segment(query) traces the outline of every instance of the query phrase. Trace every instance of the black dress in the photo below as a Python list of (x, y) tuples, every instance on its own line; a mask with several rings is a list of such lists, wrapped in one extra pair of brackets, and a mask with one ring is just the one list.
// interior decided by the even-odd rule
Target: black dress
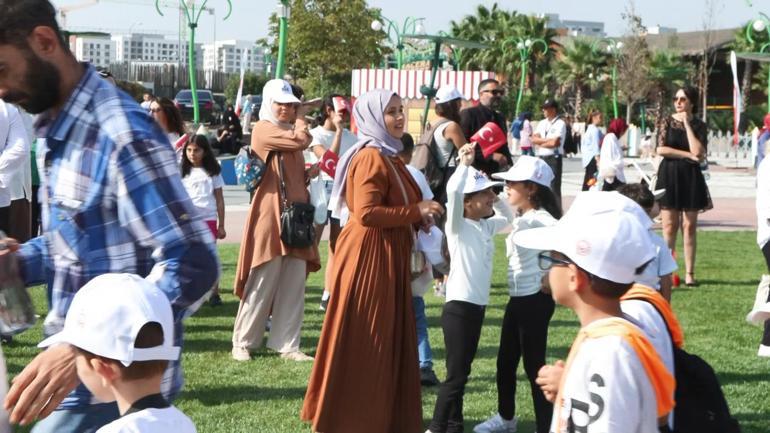
[[(712, 208), (713, 206), (706, 182), (699, 164), (694, 161), (687, 159), (664, 158), (659, 167), (656, 189), (666, 188), (665, 195), (659, 200), (660, 208), (684, 211), (704, 211)], [(658, 133), (658, 146), (662, 145), (686, 152), (690, 151), (686, 132), (683, 122), (668, 117), (662, 124)], [(707, 145), (707, 125), (699, 119), (693, 118), (690, 122), (692, 130), (705, 149)]]

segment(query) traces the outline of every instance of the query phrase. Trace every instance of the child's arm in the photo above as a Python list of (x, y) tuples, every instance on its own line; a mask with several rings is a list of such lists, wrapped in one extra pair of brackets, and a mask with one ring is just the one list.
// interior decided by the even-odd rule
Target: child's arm
[(469, 166), (472, 164), (475, 157), (475, 150), (473, 144), (467, 144), (460, 149), (458, 153), (461, 162), (457, 167), (455, 172), (450, 178), (447, 183), (447, 214), (446, 233), (458, 234), (464, 217), (464, 195), (463, 191), (469, 172)]
[(660, 277), (659, 283), (660, 285), (660, 292), (663, 297), (670, 303), (671, 302), (672, 288), (673, 284), (672, 279), (672, 274), (669, 273)]
[(489, 219), (490, 222), (494, 223), (495, 234), (511, 227), (515, 219), (515, 216), (513, 210), (502, 193), (496, 199), (493, 205), (493, 208), (495, 212), (495, 216)]
[(218, 226), (217, 229), (217, 235), (218, 239), (224, 239), (226, 236), (225, 225), (225, 207), (223, 195), (223, 189), (220, 187), (214, 189), (214, 194), (216, 202)]

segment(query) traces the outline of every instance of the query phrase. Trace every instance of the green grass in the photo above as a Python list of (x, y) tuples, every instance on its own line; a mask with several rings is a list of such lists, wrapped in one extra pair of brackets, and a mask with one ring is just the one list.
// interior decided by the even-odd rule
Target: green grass
[[(770, 411), (770, 361), (755, 356), (762, 329), (746, 324), (744, 318), (753, 302), (757, 282), (764, 269), (763, 259), (756, 246), (754, 232), (725, 233), (700, 232), (697, 277), (701, 284), (698, 288), (674, 290), (673, 304), (685, 331), (686, 349), (707, 359), (718, 373), (733, 414), (737, 417), (746, 433), (766, 432)], [(232, 325), (238, 304), (229, 289), (223, 289), (224, 306), (216, 308), (205, 306), (186, 322), (186, 339), (183, 355), (186, 377), (185, 391), (176, 404), (194, 420), (200, 432), (306, 432), (311, 428), (298, 420), (311, 365), (284, 361), (266, 350), (259, 352), (251, 362), (238, 363), (230, 359)], [(502, 317), (507, 296), (504, 246), (500, 237), (497, 244), (492, 292), (479, 349), (466, 391), (464, 411), (467, 432), (496, 409), (495, 363)], [(306, 311), (301, 348), (311, 354), (315, 351), (323, 318), (319, 305), (323, 272), (310, 275), (306, 299)], [(565, 357), (578, 326), (573, 312), (558, 306), (550, 328), (548, 362)], [(18, 337), (11, 345), (4, 347), (10, 376), (17, 374), (37, 351), (35, 345), (42, 337), (39, 323), (34, 329)], [(442, 300), (429, 293), (426, 297), (429, 331), (438, 377), (445, 376), (443, 340), (439, 322)], [(517, 402), (521, 433), (534, 431), (532, 406), (526, 379), (520, 366)], [(224, 269), (223, 288), (231, 287), (238, 251), (236, 245), (223, 245), (220, 249)], [(436, 387), (423, 390), (423, 417), (428, 423), (435, 402)], [(44, 295), (42, 289), (33, 290), (40, 315), (44, 314)]]

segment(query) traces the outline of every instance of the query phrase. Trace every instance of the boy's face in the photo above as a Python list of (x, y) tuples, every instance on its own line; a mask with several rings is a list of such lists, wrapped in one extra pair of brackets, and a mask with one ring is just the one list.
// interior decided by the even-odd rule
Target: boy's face
[(578, 269), (574, 264), (569, 264), (561, 262), (562, 261), (571, 263), (571, 260), (565, 255), (555, 251), (551, 251), (549, 255), (560, 262), (553, 262), (548, 273), (549, 284), (551, 289), (551, 294), (555, 302), (561, 305), (569, 307), (572, 303), (571, 300), (576, 284)]
[(491, 216), (493, 213), (493, 207), (494, 203), (497, 198), (492, 188), (486, 188), (488, 189), (465, 195), (464, 205), (465, 217), (470, 219), (477, 220)]
[[(76, 358), (76, 367), (78, 376), (83, 383), (94, 395), (99, 401), (106, 403), (115, 401), (115, 397), (112, 390), (108, 385), (108, 382), (97, 372), (92, 363), (86, 356), (81, 353), (79, 353)], [(98, 362), (95, 358), (93, 361)]]

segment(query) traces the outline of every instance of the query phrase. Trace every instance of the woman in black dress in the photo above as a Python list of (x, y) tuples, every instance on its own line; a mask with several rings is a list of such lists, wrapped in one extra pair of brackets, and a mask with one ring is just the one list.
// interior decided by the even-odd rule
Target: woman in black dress
[(665, 194), (660, 200), (663, 234), (669, 247), (673, 250), (680, 225), (683, 233), (686, 274), (685, 285), (696, 286), (695, 276), (696, 238), (698, 213), (713, 207), (706, 183), (700, 165), (705, 161), (707, 141), (707, 127), (705, 123), (693, 115), (693, 107), (698, 100), (696, 91), (691, 88), (679, 88), (674, 97), (675, 113), (661, 122), (658, 132), (658, 142), (657, 153), (664, 158), (659, 167), (656, 189), (665, 188)]

